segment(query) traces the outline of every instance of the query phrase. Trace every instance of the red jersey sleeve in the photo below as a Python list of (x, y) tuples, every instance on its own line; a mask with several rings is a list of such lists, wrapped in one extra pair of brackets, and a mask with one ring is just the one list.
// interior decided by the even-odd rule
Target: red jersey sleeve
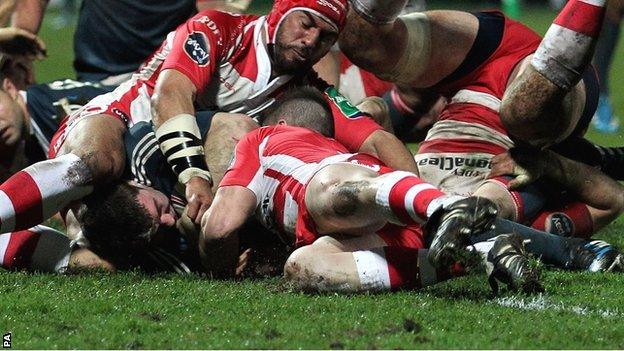
[(334, 120), (335, 135), (335, 139), (342, 144), (351, 152), (358, 152), (363, 142), (375, 131), (382, 129), (382, 127), (366, 114), (362, 112), (354, 106), (332, 86), (330, 86), (324, 90), (324, 95), (328, 101), (331, 107)]
[(176, 69), (188, 77), (194, 84), (198, 92), (202, 92), (210, 82), (215, 72), (224, 52), (227, 52), (225, 38), (231, 29), (238, 28), (229, 22), (238, 19), (226, 13), (210, 10), (199, 12), (176, 29), (171, 47), (161, 69)]
[(225, 173), (223, 178), (219, 185), (220, 187), (227, 186), (242, 186), (251, 190), (256, 196), (257, 205), (262, 199), (261, 193), (264, 171), (260, 162), (260, 154), (263, 148), (264, 139), (268, 137), (269, 130), (273, 130), (273, 127), (262, 127), (246, 134), (238, 143), (235, 148), (234, 157)]

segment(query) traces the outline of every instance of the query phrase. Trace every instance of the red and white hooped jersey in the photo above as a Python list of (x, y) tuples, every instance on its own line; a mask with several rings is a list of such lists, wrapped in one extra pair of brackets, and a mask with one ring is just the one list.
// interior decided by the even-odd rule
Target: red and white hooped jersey
[(292, 80), (293, 75), (283, 75), (271, 78), (272, 69), (266, 42), (266, 33), (265, 16), (240, 15), (211, 10), (207, 10), (197, 14), (168, 35), (162, 45), (131, 79), (119, 87), (106, 98), (98, 100), (98, 105), (106, 105), (117, 102), (114, 107), (127, 116), (131, 123), (151, 118), (150, 99), (160, 73), (167, 69), (174, 69), (184, 74), (195, 85), (197, 92), (195, 103), (198, 108), (246, 113), (253, 116), (272, 102), (272, 98), (288, 83)]
[(490, 16), (499, 16), (503, 22), (501, 28), (485, 28), (493, 30), (502, 30), (498, 46), (480, 65), (460, 78), (437, 85), (436, 90), (447, 97), (449, 102), (438, 117), (439, 119), (428, 132), (425, 141), (421, 143), (415, 159), (421, 178), (447, 193), (465, 196), (471, 195), (489, 175), (491, 168), (490, 160), (493, 156), (504, 152), (515, 145), (500, 119), (499, 110), (512, 71), (522, 60), (536, 50), (541, 40), (539, 36), (524, 25), (496, 13), (484, 13)]
[(513, 146), (513, 142), (510, 138), (500, 119), (499, 112), (502, 98), (506, 90), (510, 75), (518, 63), (536, 50), (541, 40), (540, 36), (524, 25), (505, 17), (502, 38), (497, 48), (489, 58), (475, 69), (460, 79), (435, 87), (439, 92), (447, 97), (449, 102), (428, 134), (426, 140), (420, 145), (419, 153), (482, 153), (495, 155), (503, 152)]
[(339, 91), (353, 103), (358, 105), (365, 97), (376, 96), (381, 97), (393, 88), (394, 84), (380, 79), (370, 72), (366, 71), (355, 65), (340, 51), (340, 68)]
[(381, 129), (373, 120), (358, 111), (353, 111), (352, 106), (343, 109), (346, 102), (312, 72), (304, 76), (281, 75), (271, 79), (272, 66), (266, 44), (266, 18), (249, 15), (241, 15), (209, 10), (197, 14), (168, 35), (163, 44), (132, 78), (110, 93), (98, 96), (62, 122), (52, 141), (49, 156), (54, 157), (62, 145), (68, 133), (82, 118), (103, 113), (120, 119), (128, 126), (152, 119), (151, 99), (159, 74), (166, 69), (174, 69), (186, 75), (197, 88), (195, 104), (200, 109), (243, 113), (254, 116), (272, 104), (279, 95), (289, 86), (307, 82), (325, 90), (325, 96), (334, 111), (336, 138), (340, 139), (339, 134), (354, 133), (362, 137), (349, 146), (357, 149), (366, 138), (376, 130)]
[(307, 234), (308, 218), (304, 200), (306, 185), (313, 175), (326, 165), (338, 162), (343, 162), (353, 156), (343, 145), (312, 130), (296, 127), (278, 125), (259, 128), (247, 134), (237, 145), (232, 163), (226, 172), (219, 186), (231, 186), (236, 185), (246, 187), (255, 194), (257, 203), (256, 214), (264, 226), (278, 233), (290, 235), (287, 242), (301, 241), (300, 236)]
[[(352, 154), (340, 143), (309, 129), (280, 125), (260, 128), (249, 133), (237, 144), (234, 158), (231, 165), (226, 172), (219, 186), (243, 186), (255, 193), (257, 204), (256, 214), (266, 227), (280, 234), (285, 234), (287, 242), (295, 242), (296, 247), (310, 244), (319, 237), (305, 206), (305, 190), (310, 179), (322, 168), (333, 163), (348, 162), (370, 168), (381, 174), (392, 171), (377, 159), (367, 154)], [(389, 224), (377, 233), (391, 245), (423, 246), (421, 227), (414, 226), (397, 228)]]

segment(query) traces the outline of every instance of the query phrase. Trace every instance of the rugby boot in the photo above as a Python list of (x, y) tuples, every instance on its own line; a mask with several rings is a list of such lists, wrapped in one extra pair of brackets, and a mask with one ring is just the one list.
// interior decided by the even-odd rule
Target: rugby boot
[(506, 284), (508, 288), (515, 291), (519, 290), (527, 294), (545, 291), (539, 281), (540, 271), (539, 267), (535, 264), (531, 264), (521, 236), (517, 234), (503, 234), (496, 238), (493, 246), (488, 253), (487, 258), (487, 270), (489, 273), (488, 281), (494, 293), (498, 294), (498, 282)]
[(624, 272), (624, 255), (618, 249), (606, 242), (601, 240), (592, 240), (590, 241), (582, 240), (571, 248), (570, 257), (571, 259), (567, 268), (574, 269), (585, 270), (591, 272)]
[(492, 229), (497, 213), (497, 207), (493, 202), (485, 198), (472, 196), (455, 202), (437, 210), (431, 215), (424, 228), (426, 238), (431, 242), (428, 254), (428, 259), (435, 268), (446, 268), (457, 262), (462, 263), (462, 258), (466, 248), (471, 242), (471, 237)]

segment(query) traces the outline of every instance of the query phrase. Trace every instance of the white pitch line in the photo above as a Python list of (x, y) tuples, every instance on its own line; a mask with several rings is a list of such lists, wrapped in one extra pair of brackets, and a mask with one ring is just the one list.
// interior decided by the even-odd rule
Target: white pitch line
[(545, 311), (549, 310), (567, 312), (579, 315), (595, 315), (604, 318), (620, 318), (624, 317), (624, 314), (617, 309), (612, 310), (608, 309), (592, 309), (588, 307), (578, 306), (568, 306), (561, 302), (558, 303), (549, 301), (542, 293), (538, 295), (527, 299), (515, 296), (507, 297), (500, 297), (493, 300), (492, 303), (504, 307), (530, 311)]

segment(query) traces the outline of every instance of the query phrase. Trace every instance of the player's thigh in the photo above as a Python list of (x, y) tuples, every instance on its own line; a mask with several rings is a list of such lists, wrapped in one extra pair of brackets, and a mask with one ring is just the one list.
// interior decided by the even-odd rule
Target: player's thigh
[(102, 114), (87, 117), (77, 121), (75, 126), (68, 131), (62, 146), (61, 146), (57, 155), (72, 153), (80, 157), (83, 162), (89, 167), (95, 182), (106, 182), (120, 177), (123, 171), (125, 163), (125, 156), (123, 138), (126, 128), (125, 124), (118, 119), (108, 115)]
[(323, 168), (312, 177), (307, 186), (305, 197), (306, 206), (320, 233), (336, 232), (327, 228), (340, 228), (346, 230), (353, 228), (364, 228), (370, 225), (379, 224), (380, 216), (374, 205), (376, 189), (373, 180), (379, 175), (374, 170), (364, 167), (347, 163), (337, 163)]

